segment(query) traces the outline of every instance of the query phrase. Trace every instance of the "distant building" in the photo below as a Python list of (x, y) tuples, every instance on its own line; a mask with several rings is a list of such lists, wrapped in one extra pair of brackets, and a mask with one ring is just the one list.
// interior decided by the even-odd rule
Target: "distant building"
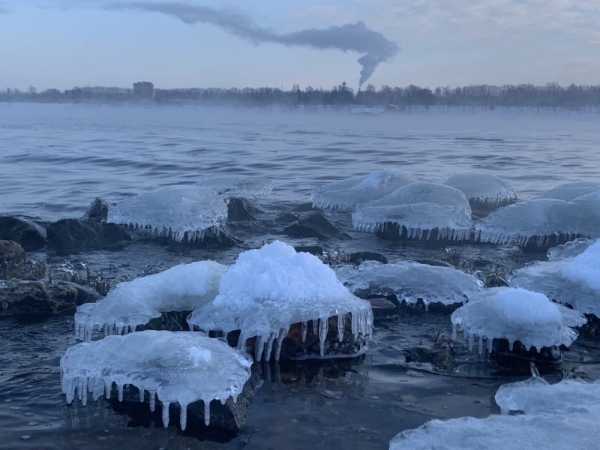
[(133, 84), (133, 93), (135, 97), (146, 98), (150, 99), (154, 98), (154, 87), (153, 83), (149, 82), (137, 82)]

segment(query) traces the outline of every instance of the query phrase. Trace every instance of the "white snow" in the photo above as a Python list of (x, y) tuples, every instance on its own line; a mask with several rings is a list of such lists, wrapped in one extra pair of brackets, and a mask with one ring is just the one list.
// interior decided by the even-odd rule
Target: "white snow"
[(508, 340), (511, 350), (515, 341), (519, 341), (530, 350), (534, 347), (539, 351), (543, 347), (549, 347), (562, 345), (569, 346), (576, 338), (578, 334), (571, 327), (581, 326), (587, 320), (578, 312), (552, 303), (545, 295), (517, 288), (503, 288), (485, 289), (451, 315), (453, 326), (453, 338), (456, 338), (457, 329), (460, 327), (468, 338), (469, 349), (472, 349), (475, 337), (479, 337), (478, 350), (482, 354), (483, 346), (483, 339), (487, 339), (487, 347), (488, 353), (492, 348), (492, 340), (503, 338)]
[(292, 324), (301, 323), (305, 329), (307, 321), (313, 321), (313, 326), (319, 334), (321, 355), (323, 357), (329, 317), (337, 316), (342, 341), (346, 315), (351, 314), (353, 335), (370, 335), (372, 326), (372, 315), (370, 303), (355, 297), (338, 281), (334, 271), (315, 256), (307, 253), (297, 253), (294, 248), (278, 240), (261, 248), (241, 253), (236, 262), (223, 276), (220, 282), (219, 294), (214, 301), (195, 310), (188, 318), (189, 325), (206, 331), (219, 330), (226, 333), (236, 330), (241, 330), (239, 346), (243, 346), (248, 338), (258, 336), (259, 341), (256, 346), (256, 356), (260, 361), (264, 350), (266, 359), (270, 359), (273, 343), (277, 340), (276, 358), (278, 360), (282, 342)]
[(136, 327), (148, 323), (152, 318), (160, 317), (163, 312), (191, 311), (212, 300), (216, 297), (221, 276), (227, 271), (227, 266), (211, 261), (202, 261), (189, 264), (179, 265), (157, 274), (118, 284), (107, 296), (96, 303), (90, 303), (79, 306), (75, 318), (75, 328), (78, 339), (91, 341), (93, 330), (104, 330), (104, 334), (119, 334), (135, 331)]
[(597, 241), (582, 253), (575, 257), (562, 268), (561, 273), (565, 278), (571, 281), (582, 285), (594, 291), (600, 296), (600, 241)]
[(334, 182), (314, 189), (311, 196), (313, 206), (322, 208), (335, 209), (352, 209), (357, 206), (382, 197), (392, 192), (399, 187), (416, 182), (416, 178), (398, 169), (389, 168), (375, 171), (363, 177), (355, 177)]
[(145, 331), (124, 336), (109, 336), (102, 340), (89, 343), (81, 343), (69, 348), (60, 360), (62, 393), (66, 394), (66, 402), (71, 404), (76, 393), (85, 406), (89, 391), (95, 401), (104, 394), (108, 399), (114, 382), (121, 402), (125, 385), (133, 385), (139, 390), (141, 401), (148, 390), (150, 398), (150, 407), (153, 412), (156, 398), (163, 403), (163, 423), (166, 428), (169, 422), (169, 404), (177, 401), (181, 407), (180, 425), (183, 430), (186, 426), (188, 405), (199, 400), (204, 401), (205, 421), (209, 425), (210, 415), (210, 401), (219, 399), (223, 404), (230, 396), (236, 401), (250, 375), (252, 359), (220, 341), (203, 336), (198, 333), (159, 331)]
[(198, 185), (214, 190), (219, 194), (228, 197), (239, 195), (249, 195), (253, 196), (260, 195), (268, 195), (272, 192), (273, 184), (271, 180), (265, 177), (253, 176), (240, 176), (230, 175), (232, 176), (209, 177), (205, 177), (198, 180)]
[(482, 289), (483, 284), (475, 277), (453, 268), (420, 264), (412, 261), (406, 261), (389, 264), (383, 264), (372, 261), (365, 261), (357, 268), (353, 266), (342, 266), (336, 270), (338, 278), (351, 292), (355, 293), (359, 290), (368, 290), (371, 295), (388, 294), (392, 292), (397, 296), (399, 301), (403, 300), (410, 304), (422, 299), (427, 309), (429, 304), (438, 302), (447, 305), (464, 302)]
[(491, 174), (479, 173), (459, 173), (448, 177), (443, 183), (455, 188), (464, 193), (470, 202), (493, 206), (499, 205), (515, 201), (517, 198), (515, 193), (508, 183), (500, 178)]
[(558, 186), (543, 193), (539, 198), (549, 198), (567, 201), (571, 201), (577, 198), (594, 192), (600, 190), (600, 183), (594, 182), (580, 181), (582, 182), (572, 182), (563, 184)]
[(155, 234), (167, 236), (180, 242), (187, 237), (190, 240), (202, 239), (208, 229), (216, 231), (227, 221), (227, 206), (224, 200), (214, 191), (205, 187), (195, 186), (168, 186), (132, 197), (121, 202), (114, 206), (110, 206), (107, 221), (111, 223), (134, 225), (144, 228), (150, 228)]

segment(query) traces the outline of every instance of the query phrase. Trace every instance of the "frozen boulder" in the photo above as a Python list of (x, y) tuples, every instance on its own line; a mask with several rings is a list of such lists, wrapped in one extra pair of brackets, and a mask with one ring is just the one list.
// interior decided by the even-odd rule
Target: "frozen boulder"
[(169, 237), (177, 241), (202, 239), (207, 231), (213, 231), (218, 233), (220, 227), (226, 222), (228, 212), (226, 202), (213, 190), (199, 186), (168, 186), (150, 192), (137, 195), (110, 207), (107, 221), (113, 223), (133, 225), (143, 228), (150, 228), (154, 234)]
[(540, 198), (544, 198), (557, 199), (567, 201), (571, 201), (577, 198), (600, 190), (600, 183), (594, 182), (583, 181), (581, 182), (572, 182), (563, 184), (547, 191), (540, 195)]
[(199, 185), (210, 189), (225, 197), (250, 195), (254, 196), (261, 195), (268, 195), (272, 192), (273, 184), (271, 180), (265, 177), (255, 176), (241, 176), (229, 175), (231, 176), (209, 177), (201, 178), (198, 182)]
[(109, 336), (102, 340), (89, 343), (81, 343), (69, 348), (60, 361), (62, 391), (66, 396), (67, 403), (71, 403), (76, 394), (83, 404), (87, 403), (88, 391), (96, 401), (100, 396), (110, 397), (113, 384), (117, 387), (119, 401), (123, 399), (124, 385), (132, 385), (138, 389), (140, 401), (144, 401), (146, 392), (149, 396), (150, 410), (154, 410), (157, 397), (162, 404), (162, 417), (165, 428), (169, 423), (169, 405), (176, 402), (181, 406), (180, 425), (182, 429), (186, 428), (188, 405), (200, 400), (204, 401), (204, 415), (206, 426), (210, 420), (210, 401), (219, 400), (224, 404), (231, 396), (235, 401), (251, 374), (252, 359), (220, 341), (203, 336), (199, 333), (158, 331), (148, 331), (122, 336)]
[(464, 193), (472, 206), (489, 207), (499, 207), (514, 202), (517, 198), (515, 193), (508, 183), (496, 176), (488, 174), (478, 173), (460, 173), (448, 177), (443, 183), (457, 189)]
[(539, 351), (543, 347), (548, 347), (564, 345), (569, 347), (579, 334), (570, 327), (577, 327), (587, 322), (584, 316), (578, 312), (564, 307), (552, 302), (543, 294), (519, 288), (491, 288), (483, 291), (453, 313), (451, 319), (453, 326), (453, 339), (456, 339), (457, 329), (462, 329), (468, 340), (469, 351), (473, 347), (475, 338), (478, 337), (478, 351), (482, 354), (484, 338), (486, 340), (487, 350), (491, 352), (493, 339), (507, 339), (510, 351), (517, 340), (526, 348), (530, 350), (534, 347)]
[(385, 295), (392, 293), (396, 295), (399, 301), (405, 301), (409, 304), (415, 304), (420, 298), (424, 303), (426, 308), (432, 303), (441, 303), (445, 305), (451, 305), (464, 302), (481, 290), (483, 286), (481, 281), (473, 276), (449, 267), (433, 266), (407, 261), (390, 264), (383, 264), (371, 261), (365, 261), (359, 267), (349, 266), (343, 266), (336, 270), (338, 278), (350, 291), (357, 295), (359, 291), (365, 292), (367, 296), (376, 295)]
[(375, 171), (363, 177), (355, 177), (334, 182), (314, 189), (311, 196), (313, 206), (322, 208), (333, 209), (352, 209), (359, 205), (381, 198), (398, 188), (405, 185), (416, 182), (416, 178), (400, 170), (389, 168)]
[(135, 331), (136, 327), (147, 324), (151, 319), (160, 317), (163, 312), (192, 311), (215, 298), (218, 293), (219, 282), (228, 267), (212, 261), (202, 261), (189, 264), (176, 266), (163, 272), (119, 284), (97, 303), (87, 303), (78, 307), (75, 317), (75, 327), (77, 339), (90, 341), (94, 330), (103, 330), (105, 335), (126, 333)]
[(347, 321), (351, 322), (351, 332), (354, 337), (371, 335), (372, 326), (372, 311), (369, 303), (354, 296), (338, 281), (334, 271), (315, 256), (307, 253), (297, 253), (294, 248), (278, 240), (261, 248), (241, 253), (236, 262), (222, 277), (219, 288), (219, 294), (214, 301), (195, 310), (188, 318), (189, 325), (205, 331), (220, 331), (225, 333), (240, 330), (238, 346), (245, 349), (247, 339), (256, 337), (255, 349), (256, 359), (270, 359), (276, 340), (275, 359), (279, 359), (281, 348), (292, 324), (301, 323), (303, 342), (308, 332), (308, 321), (312, 322), (312, 332), (319, 337), (321, 357), (325, 356), (325, 342), (329, 327), (329, 318), (336, 316), (339, 342), (344, 339)]

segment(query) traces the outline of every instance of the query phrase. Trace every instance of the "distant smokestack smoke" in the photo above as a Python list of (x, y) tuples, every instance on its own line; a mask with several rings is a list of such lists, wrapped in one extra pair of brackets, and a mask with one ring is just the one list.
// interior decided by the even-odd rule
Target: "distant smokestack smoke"
[(370, 78), (379, 64), (388, 60), (395, 56), (399, 49), (395, 43), (389, 40), (381, 33), (368, 29), (363, 22), (330, 27), (325, 29), (308, 29), (286, 34), (279, 34), (256, 25), (248, 17), (225, 11), (221, 11), (206, 7), (174, 3), (135, 2), (124, 4), (112, 4), (106, 8), (116, 10), (126, 10), (130, 9), (161, 13), (175, 17), (188, 24), (202, 23), (216, 25), (233, 34), (257, 44), (270, 42), (288, 46), (312, 47), (318, 49), (336, 49), (344, 51), (351, 51), (364, 54), (357, 60), (362, 66), (359, 87)]

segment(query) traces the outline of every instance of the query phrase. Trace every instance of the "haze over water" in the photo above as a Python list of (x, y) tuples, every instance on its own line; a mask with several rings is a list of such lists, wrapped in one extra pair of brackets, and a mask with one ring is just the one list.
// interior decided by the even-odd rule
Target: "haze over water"
[(461, 109), (402, 112), (375, 116), (353, 115), (345, 111), (326, 111), (308, 112), (272, 109), (210, 108), (192, 106), (15, 104), (0, 104), (0, 212), (4, 214), (25, 214), (50, 220), (80, 216), (94, 198), (101, 197), (112, 203), (129, 196), (167, 185), (195, 183), (200, 177), (238, 174), (267, 176), (274, 181), (274, 193), (266, 202), (298, 203), (309, 201), (311, 189), (320, 184), (389, 167), (401, 168), (424, 180), (442, 180), (450, 174), (465, 171), (493, 173), (507, 180), (522, 200), (567, 181), (598, 180), (600, 129), (600, 115), (591, 113), (506, 110), (480, 111)]

